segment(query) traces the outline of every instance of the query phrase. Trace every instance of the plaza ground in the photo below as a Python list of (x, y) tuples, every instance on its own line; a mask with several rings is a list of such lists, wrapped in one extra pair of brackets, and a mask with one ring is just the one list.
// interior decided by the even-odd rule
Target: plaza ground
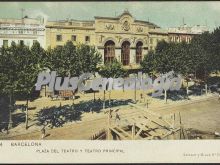
[[(86, 140), (99, 131), (107, 127), (108, 115), (106, 112), (108, 112), (109, 99), (109, 94), (107, 91), (105, 95), (106, 103), (106, 109), (103, 109), (102, 104), (104, 97), (103, 93), (96, 93), (95, 96), (96, 100), (94, 103), (94, 93), (85, 94), (79, 93), (76, 100), (52, 100), (49, 98), (43, 97), (35, 100), (29, 104), (29, 127), (26, 131), (24, 122), (20, 122), (10, 130), (9, 134), (0, 133), (0, 139), (14, 139), (18, 140), (33, 139), (38, 140), (41, 136), (42, 125), (39, 124), (39, 112), (50, 107), (58, 107), (73, 106), (75, 111), (81, 111), (77, 118), (64, 123), (61, 127), (55, 127), (52, 129), (46, 126), (46, 131), (47, 137), (44, 139), (58, 139), (81, 140)], [(140, 109), (129, 104), (135, 99), (135, 95), (134, 91), (114, 91), (110, 93), (111, 99), (111, 106), (113, 110), (119, 109), (117, 113), (123, 118), (130, 118), (141, 115), (143, 111), (155, 113), (162, 116), (168, 116), (171, 114), (180, 112), (183, 124), (185, 129), (193, 128), (194, 129), (207, 132), (214, 135), (214, 132), (220, 132), (220, 122), (219, 118), (220, 114), (220, 102), (218, 101), (217, 94), (211, 94), (199, 96), (190, 96), (190, 99), (176, 99), (178, 100), (168, 99), (167, 104), (163, 99), (153, 98), (145, 94), (141, 91), (137, 91), (136, 96), (137, 104), (134, 104), (142, 108)], [(19, 114), (25, 116), (25, 112), (18, 110), (12, 113), (15, 116)], [(81, 109), (76, 109), (77, 105), (83, 105)], [(96, 103), (100, 99), (102, 103), (96, 106)], [(15, 104), (26, 104), (22, 101), (19, 101)], [(141, 98), (141, 93), (143, 93), (144, 98)]]

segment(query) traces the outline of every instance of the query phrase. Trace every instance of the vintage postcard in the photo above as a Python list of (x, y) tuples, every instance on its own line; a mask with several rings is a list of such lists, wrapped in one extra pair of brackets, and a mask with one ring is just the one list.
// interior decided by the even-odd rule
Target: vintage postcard
[(211, 162), (220, 163), (220, 158), (220, 27), (220, 2), (216, 1), (111, 1), (48, 1), (8, 2), (0, 1), (0, 163), (150, 163)]

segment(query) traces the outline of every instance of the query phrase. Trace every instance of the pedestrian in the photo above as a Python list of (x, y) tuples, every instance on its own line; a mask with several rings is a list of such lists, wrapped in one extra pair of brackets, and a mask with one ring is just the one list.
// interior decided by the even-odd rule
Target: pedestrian
[(101, 104), (101, 100), (102, 99), (98, 98), (98, 104)]
[(143, 98), (143, 94), (141, 92), (140, 97), (142, 100)]
[(110, 109), (110, 114), (109, 115), (111, 119), (112, 117), (112, 109)]
[(218, 97), (218, 101), (220, 101), (220, 93), (219, 91)]
[(115, 122), (115, 124), (116, 122), (118, 126), (119, 125), (120, 117), (118, 113), (116, 111)]
[(141, 92), (140, 97), (140, 102), (144, 101), (143, 100), (143, 94)]
[(46, 134), (45, 126), (43, 126), (43, 128), (41, 130), (41, 139), (44, 139)]
[(92, 114), (93, 112), (93, 108), (91, 106), (90, 111)]

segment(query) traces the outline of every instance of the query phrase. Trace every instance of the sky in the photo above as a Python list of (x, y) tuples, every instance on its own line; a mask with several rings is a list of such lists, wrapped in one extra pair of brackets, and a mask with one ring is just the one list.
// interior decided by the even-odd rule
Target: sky
[(44, 2), (0, 2), (0, 18), (21, 18), (21, 8), (25, 9), (24, 14), (30, 17), (34, 17), (41, 16), (48, 20), (61, 20), (69, 18), (71, 19), (86, 20), (94, 20), (94, 16), (101, 16), (114, 17), (120, 15), (126, 9), (128, 9), (135, 19), (152, 22), (163, 28), (172, 27), (176, 27), (183, 24), (183, 17), (185, 23), (192, 26), (195, 25), (205, 25), (207, 24), (210, 29), (214, 29), (215, 27), (220, 26), (220, 2), (198, 2), (192, 2), (188, 1), (176, 2), (168, 1), (170, 2), (159, 1), (149, 2), (131, 2), (127, 1), (121, 2), (60, 2)]

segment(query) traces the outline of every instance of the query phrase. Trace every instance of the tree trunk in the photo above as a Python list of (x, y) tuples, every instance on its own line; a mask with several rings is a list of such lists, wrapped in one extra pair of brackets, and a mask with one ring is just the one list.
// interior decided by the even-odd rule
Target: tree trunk
[(111, 107), (111, 91), (109, 91), (109, 107)]
[(167, 90), (165, 90), (164, 97), (165, 103), (167, 103)]
[(45, 85), (45, 96), (46, 98), (46, 94), (47, 88), (46, 90), (47, 85)]
[(195, 80), (197, 76), (196, 74), (196, 70), (195, 72)]
[(28, 128), (28, 105), (29, 101), (27, 97), (26, 104), (26, 116), (25, 127), (27, 131)]
[(207, 77), (207, 71), (205, 69), (205, 90), (206, 96), (208, 92), (207, 88), (208, 90), (207, 79), (208, 75)]
[(208, 90), (207, 91), (208, 86), (207, 88), (207, 82), (205, 85), (205, 91), (207, 96)]
[(110, 136), (111, 132), (110, 127), (110, 111), (111, 111), (109, 107), (108, 120), (107, 124), (108, 122), (107, 132), (107, 140), (110, 140)]
[(105, 109), (105, 89), (104, 91), (104, 98), (103, 105), (103, 109)]
[(187, 98), (189, 94), (189, 90), (188, 87), (189, 89), (188, 82), (187, 80), (187, 85), (186, 90), (187, 96)]
[(95, 90), (94, 92), (94, 103), (95, 101)]
[(13, 108), (12, 103), (12, 91), (10, 94), (10, 99), (9, 112), (9, 117), (8, 130), (12, 128), (12, 113), (11, 115), (12, 111), (11, 113), (12, 109), (12, 106)]

